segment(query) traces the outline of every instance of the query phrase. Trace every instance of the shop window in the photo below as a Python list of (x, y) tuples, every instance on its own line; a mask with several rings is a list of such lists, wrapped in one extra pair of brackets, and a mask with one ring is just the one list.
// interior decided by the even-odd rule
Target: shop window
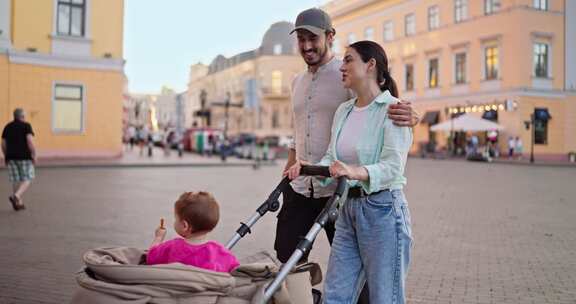
[(547, 108), (536, 108), (534, 112), (534, 140), (535, 144), (540, 144), (544, 145), (548, 144), (548, 122), (551, 117), (549, 113)]

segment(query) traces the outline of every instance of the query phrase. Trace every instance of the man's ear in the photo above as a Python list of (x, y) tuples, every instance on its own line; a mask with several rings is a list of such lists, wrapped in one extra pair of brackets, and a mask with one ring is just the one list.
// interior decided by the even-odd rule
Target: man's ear
[(327, 32), (326, 31), (325, 38), (327, 43), (331, 45), (334, 41), (335, 33), (331, 31)]

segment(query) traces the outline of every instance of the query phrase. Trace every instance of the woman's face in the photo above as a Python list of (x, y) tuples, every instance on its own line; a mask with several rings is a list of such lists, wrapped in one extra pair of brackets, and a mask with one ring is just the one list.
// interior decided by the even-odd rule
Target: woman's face
[(344, 87), (353, 89), (361, 83), (365, 81), (369, 78), (371, 72), (373, 74), (372, 60), (366, 63), (362, 61), (360, 56), (353, 47), (348, 47), (345, 53), (342, 66), (341, 66), (340, 70), (342, 73), (342, 80), (344, 84)]

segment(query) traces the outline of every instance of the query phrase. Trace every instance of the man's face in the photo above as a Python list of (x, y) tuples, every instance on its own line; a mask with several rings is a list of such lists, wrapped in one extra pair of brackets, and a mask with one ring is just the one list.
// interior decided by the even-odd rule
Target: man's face
[(328, 49), (328, 45), (327, 36), (324, 34), (320, 35), (316, 35), (308, 30), (303, 29), (299, 29), (297, 32), (297, 37), (299, 50), (302, 57), (308, 66), (314, 66), (319, 64), (327, 53)]

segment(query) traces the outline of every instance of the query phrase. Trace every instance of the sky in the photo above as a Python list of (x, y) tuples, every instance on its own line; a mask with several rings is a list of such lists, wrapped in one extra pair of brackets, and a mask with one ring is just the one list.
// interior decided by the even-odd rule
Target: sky
[(124, 39), (124, 56), (126, 60), (125, 70), (129, 83), (130, 93), (159, 93), (162, 86), (167, 86), (179, 92), (187, 89), (188, 73), (190, 65), (200, 62), (208, 65), (218, 53), (228, 57), (241, 52), (254, 49), (258, 47), (265, 32), (271, 24), (280, 21), (294, 21), (299, 12), (310, 7), (317, 7), (327, 2), (326, 0), (161, 0), (125, 0)]

